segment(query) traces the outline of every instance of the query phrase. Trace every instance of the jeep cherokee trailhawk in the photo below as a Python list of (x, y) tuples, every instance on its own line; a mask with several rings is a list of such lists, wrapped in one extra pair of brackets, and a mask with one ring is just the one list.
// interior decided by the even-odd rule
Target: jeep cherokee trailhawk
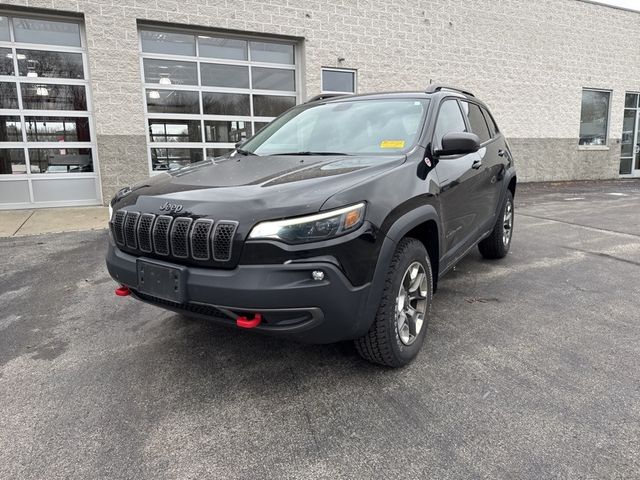
[(368, 360), (390, 366), (404, 366), (416, 356), (424, 340), (434, 290), (438, 280), (477, 244), (484, 258), (504, 258), (511, 244), (516, 176), (509, 148), (487, 107), (470, 93), (449, 87), (430, 85), (425, 92), (318, 97), (287, 111), (227, 155), (160, 174), (130, 188), (123, 189), (111, 200), (110, 239), (106, 264), (111, 275), (120, 285), (116, 292), (187, 315), (202, 317), (224, 324), (314, 343), (325, 343), (353, 339), (360, 354)]

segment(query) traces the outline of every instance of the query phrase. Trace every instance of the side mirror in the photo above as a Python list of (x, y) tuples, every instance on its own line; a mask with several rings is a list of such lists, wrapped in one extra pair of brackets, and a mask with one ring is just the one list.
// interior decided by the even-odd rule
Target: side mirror
[(241, 147), (245, 142), (246, 144), (246, 139), (245, 139), (241, 141), (240, 141), (236, 143), (235, 143), (234, 147), (237, 149)]
[(442, 139), (442, 148), (434, 152), (436, 156), (464, 155), (476, 152), (480, 149), (480, 140), (478, 136), (472, 133), (460, 132), (452, 132), (444, 135)]

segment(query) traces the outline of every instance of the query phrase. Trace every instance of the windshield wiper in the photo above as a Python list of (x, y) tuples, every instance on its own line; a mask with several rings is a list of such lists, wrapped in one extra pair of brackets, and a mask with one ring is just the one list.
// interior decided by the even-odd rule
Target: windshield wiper
[(253, 152), (239, 148), (236, 148), (235, 151), (237, 153), (246, 156), (252, 155), (255, 156), (259, 156)]
[(269, 155), (276, 156), (282, 156), (286, 155), (291, 156), (350, 156), (352, 155), (342, 152), (336, 152), (314, 151), (302, 151), (300, 152), (290, 152), (274, 153)]

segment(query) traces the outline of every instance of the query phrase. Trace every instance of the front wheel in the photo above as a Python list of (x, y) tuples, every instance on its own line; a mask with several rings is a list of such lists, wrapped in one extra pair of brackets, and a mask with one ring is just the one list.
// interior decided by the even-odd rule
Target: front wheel
[(506, 256), (510, 247), (513, 233), (514, 219), (514, 211), (513, 196), (510, 190), (507, 190), (504, 203), (498, 219), (490, 236), (483, 240), (478, 244), (479, 250), (483, 257), (489, 259), (499, 259)]
[(360, 355), (368, 361), (391, 367), (401, 367), (411, 362), (417, 355), (423, 343), (431, 309), (433, 286), (431, 265), (424, 245), (416, 239), (406, 237), (398, 244), (385, 279), (385, 285), (376, 317), (367, 334), (355, 341), (355, 345)]

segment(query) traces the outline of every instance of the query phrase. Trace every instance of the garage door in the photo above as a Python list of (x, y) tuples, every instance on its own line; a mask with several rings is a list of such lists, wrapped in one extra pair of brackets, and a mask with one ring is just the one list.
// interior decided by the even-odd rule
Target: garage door
[(0, 209), (25, 207), (87, 205), (100, 203), (91, 106), (88, 83), (87, 60), (82, 23), (75, 20), (19, 15), (0, 15)]
[(251, 135), (281, 113), (298, 103), (299, 79), (296, 47), (292, 42), (261, 38), (166, 30), (151, 28), (140, 28), (141, 68), (144, 86), (150, 173), (173, 169), (205, 158), (218, 156), (230, 150), (235, 143)]

